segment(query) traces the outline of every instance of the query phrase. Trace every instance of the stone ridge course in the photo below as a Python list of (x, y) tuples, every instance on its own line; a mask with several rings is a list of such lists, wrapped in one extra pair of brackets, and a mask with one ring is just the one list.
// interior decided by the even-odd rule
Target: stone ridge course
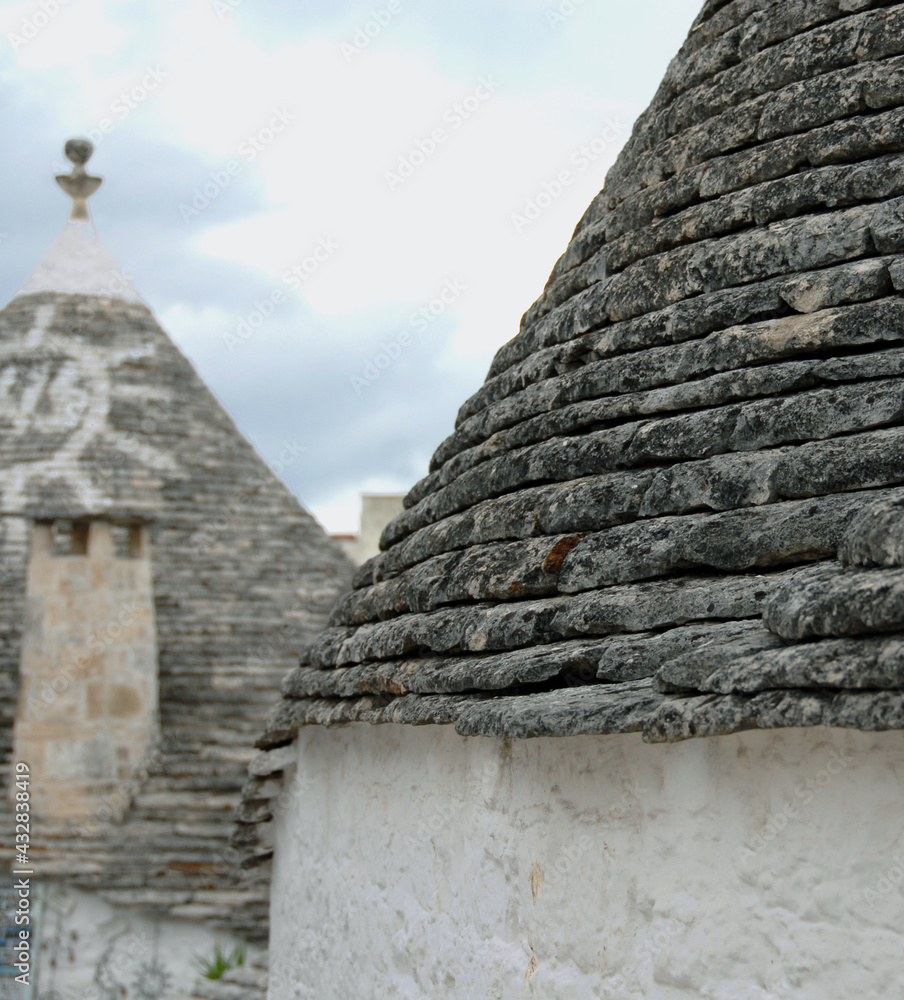
[[(834, 306), (871, 300), (901, 290), (900, 257), (892, 256), (848, 264), (699, 297), (630, 322), (607, 327), (594, 332), (582, 325), (579, 339), (549, 348), (541, 348), (522, 366), (518, 364), (506, 380), (495, 378), (487, 380), (492, 392), (482, 410), (467, 418), (437, 450), (430, 467), (433, 472), (498, 429), (493, 404), (538, 382), (598, 360), (644, 349), (689, 341), (736, 325), (787, 316), (793, 312), (810, 313)], [(574, 324), (578, 323), (573, 309), (566, 317), (550, 316)], [(593, 297), (581, 296), (587, 303), (591, 309)], [(510, 418), (501, 427), (514, 423)]]
[[(763, 142), (798, 135), (838, 121), (900, 106), (904, 84), (901, 78), (904, 62), (900, 55), (888, 59), (826, 74), (817, 83), (806, 81), (754, 99), (669, 139), (654, 151), (648, 150), (634, 151), (636, 158), (622, 190), (614, 175), (621, 166), (630, 163), (631, 140), (607, 178), (611, 206), (617, 212), (618, 202), (641, 187), (662, 186), (677, 174), (687, 173), (720, 155), (740, 151)], [(540, 300), (525, 314), (524, 323), (528, 325), (571, 296), (605, 277), (605, 270), (596, 265), (580, 275), (581, 268), (573, 268), (549, 285)], [(688, 175), (686, 186), (678, 185), (679, 204), (683, 208), (693, 200), (692, 183)], [(666, 214), (670, 209), (668, 202), (660, 199), (658, 215)]]
[[(329, 622), (334, 625), (358, 625), (412, 611), (428, 611), (440, 606), (470, 600), (510, 601), (563, 593), (574, 593), (703, 568), (731, 571), (834, 557), (846, 525), (864, 509), (864, 495), (855, 493), (741, 509), (721, 514), (693, 514), (652, 519), (636, 524), (614, 526), (601, 532), (551, 536), (465, 548), (432, 558), (385, 581), (353, 591), (335, 605)], [(889, 497), (900, 497), (900, 491), (891, 491)]]
[[(303, 725), (449, 724), (462, 735), (525, 738), (635, 732), (654, 742), (723, 735), (746, 729), (825, 725), (873, 730), (904, 727), (904, 54), (904, 3), (884, 0), (708, 0), (656, 94), (514, 337), (496, 353), (484, 385), (462, 405), (455, 426), (381, 538), (381, 552), (362, 567), (283, 687), (283, 697), (258, 741), (260, 766), (277, 783), (285, 765), (278, 756)], [(251, 867), (269, 857), (269, 793), (258, 783), (246, 790), (249, 820), (236, 836)]]
[(575, 637), (660, 629), (685, 622), (745, 618), (761, 614), (764, 600), (787, 576), (786, 570), (770, 574), (688, 576), (612, 587), (585, 593), (506, 603), (483, 602), (419, 613), (408, 613), (383, 621), (375, 621), (357, 627), (337, 626), (325, 629), (306, 650), (305, 659), (311, 666), (326, 667), (403, 657), (413, 651), (437, 653), (479, 652), (514, 649)]
[[(869, 159), (899, 152), (904, 148), (901, 131), (902, 109), (896, 108), (845, 119), (799, 135), (791, 136), (725, 155), (716, 156), (653, 187), (641, 189), (618, 205), (618, 212), (604, 212), (598, 221), (579, 230), (557, 264), (550, 280), (555, 284), (591, 259), (601, 249), (629, 233), (640, 239), (656, 238), (660, 226), (673, 227), (672, 217), (708, 218), (713, 211), (720, 213), (719, 202), (708, 208), (707, 201), (738, 191), (741, 205), (759, 191), (759, 211), (775, 212), (762, 198), (762, 191), (785, 190), (791, 196), (799, 188), (798, 173), (803, 174), (803, 190), (820, 174), (815, 171), (829, 165), (850, 165), (865, 161), (866, 172), (871, 173)], [(526, 341), (518, 339), (499, 350), (490, 372), (496, 375), (516, 358), (525, 356)], [(768, 182), (784, 181), (784, 187), (768, 187)], [(542, 324), (542, 316), (531, 320), (533, 325)], [(881, 161), (876, 165), (880, 174), (884, 166)], [(530, 328), (523, 326), (522, 335)]]
[(817, 386), (899, 375), (904, 367), (902, 356), (881, 352), (833, 359), (783, 362), (708, 376), (675, 386), (568, 404), (496, 431), (479, 444), (459, 453), (437, 474), (431, 474), (411, 495), (419, 500), (451, 482), (461, 474), (505, 452), (584, 429), (594, 429), (627, 418), (688, 410), (702, 406), (722, 405), (765, 396), (776, 396)]
[[(494, 433), (530, 418), (579, 401), (650, 390), (796, 356), (900, 340), (901, 298), (896, 295), (862, 303), (854, 292), (854, 303), (755, 322), (735, 325), (696, 340), (664, 345), (590, 362), (580, 368), (529, 387), (490, 410), (474, 417), (468, 429), (479, 429), (472, 440), (477, 443)], [(436, 489), (443, 478), (435, 474), (411, 490), (406, 505), (414, 506), (422, 496)], [(818, 287), (791, 286), (785, 293), (801, 302), (809, 291), (815, 301), (819, 295)], [(886, 283), (880, 272), (870, 284), (872, 288), (893, 291), (890, 270)]]

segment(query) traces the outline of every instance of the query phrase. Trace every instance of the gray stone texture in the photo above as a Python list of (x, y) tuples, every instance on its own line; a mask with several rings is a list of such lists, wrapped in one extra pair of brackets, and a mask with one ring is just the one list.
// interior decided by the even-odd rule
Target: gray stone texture
[[(267, 937), (267, 885), (248, 886), (242, 906), (231, 904), (237, 890), (226, 851), (254, 741), (276, 699), (279, 682), (325, 622), (331, 602), (351, 581), (352, 565), (260, 457), (144, 305), (115, 298), (46, 292), (16, 296), (0, 313), (0, 722), (0, 768), (6, 773), (12, 751), (29, 540), (34, 521), (83, 518), (148, 525), (158, 652), (160, 739), (112, 797), (113, 807), (86, 820), (37, 823), (35, 860), (42, 877), (62, 876), (72, 885), (100, 892), (110, 901), (204, 921), (250, 938)], [(1, 848), (8, 860), (15, 826), (5, 792), (0, 805)], [(121, 823), (110, 822), (113, 813), (125, 813)]]
[(847, 528), (839, 547), (839, 559), (845, 564), (851, 566), (874, 566), (889, 567), (904, 566), (904, 497), (891, 496), (887, 499), (878, 500), (860, 513)]
[(895, 630), (904, 626), (904, 569), (854, 570), (832, 561), (801, 572), (773, 592), (763, 609), (763, 619), (768, 628), (784, 638), (795, 641), (821, 637), (854, 635)]
[[(300, 725), (359, 721), (452, 724), (462, 735), (518, 738), (641, 731), (645, 740), (666, 741), (785, 726), (904, 728), (904, 62), (904, 4), (877, 0), (708, 0), (656, 94), (514, 337), (496, 355), (484, 385), (462, 405), (454, 429), (381, 537), (381, 553), (365, 564), (283, 688), (284, 699), (258, 744), (267, 750), (289, 744)], [(239, 835), (251, 864), (267, 857), (266, 793), (249, 790), (250, 819)]]

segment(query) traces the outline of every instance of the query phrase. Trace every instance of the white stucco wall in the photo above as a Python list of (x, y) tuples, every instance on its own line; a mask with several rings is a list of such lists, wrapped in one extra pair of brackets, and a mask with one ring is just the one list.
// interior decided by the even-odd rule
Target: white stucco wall
[[(159, 919), (137, 909), (113, 906), (92, 893), (67, 887), (52, 880), (42, 887), (35, 997), (51, 1000), (183, 1000), (200, 977), (196, 959), (213, 960), (215, 944), (229, 954), (239, 940), (198, 923), (177, 919)], [(261, 949), (247, 946), (245, 962), (249, 962)]]
[(301, 732), (291, 800), (277, 811), (271, 942), (271, 1000), (368, 998), (510, 1000), (517, 998), (664, 1000), (848, 1000), (855, 997), (904, 996), (904, 733), (867, 734), (824, 729), (750, 733), (664, 746), (644, 745), (638, 735), (515, 742), (460, 738), (449, 727), (354, 726), (334, 731), (314, 727)]

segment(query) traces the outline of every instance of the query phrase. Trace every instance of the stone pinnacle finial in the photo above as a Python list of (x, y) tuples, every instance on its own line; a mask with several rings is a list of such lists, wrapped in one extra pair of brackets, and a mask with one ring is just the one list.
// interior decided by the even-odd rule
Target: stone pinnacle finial
[(58, 184), (72, 199), (72, 206), (69, 218), (73, 220), (88, 220), (90, 217), (87, 206), (87, 199), (102, 185), (102, 178), (88, 175), (84, 166), (93, 154), (94, 146), (88, 139), (74, 138), (67, 141), (64, 148), (65, 156), (74, 164), (70, 174), (56, 175), (55, 179)]

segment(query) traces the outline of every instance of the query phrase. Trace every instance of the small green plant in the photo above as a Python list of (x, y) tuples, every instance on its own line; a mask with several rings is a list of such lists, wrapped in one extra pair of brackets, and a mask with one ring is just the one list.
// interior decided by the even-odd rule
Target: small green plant
[(218, 942), (214, 947), (213, 959), (208, 959), (198, 955), (194, 956), (197, 968), (203, 977), (212, 980), (218, 980), (229, 970), (244, 965), (245, 957), (245, 946), (241, 944), (237, 945), (230, 953), (223, 950)]

